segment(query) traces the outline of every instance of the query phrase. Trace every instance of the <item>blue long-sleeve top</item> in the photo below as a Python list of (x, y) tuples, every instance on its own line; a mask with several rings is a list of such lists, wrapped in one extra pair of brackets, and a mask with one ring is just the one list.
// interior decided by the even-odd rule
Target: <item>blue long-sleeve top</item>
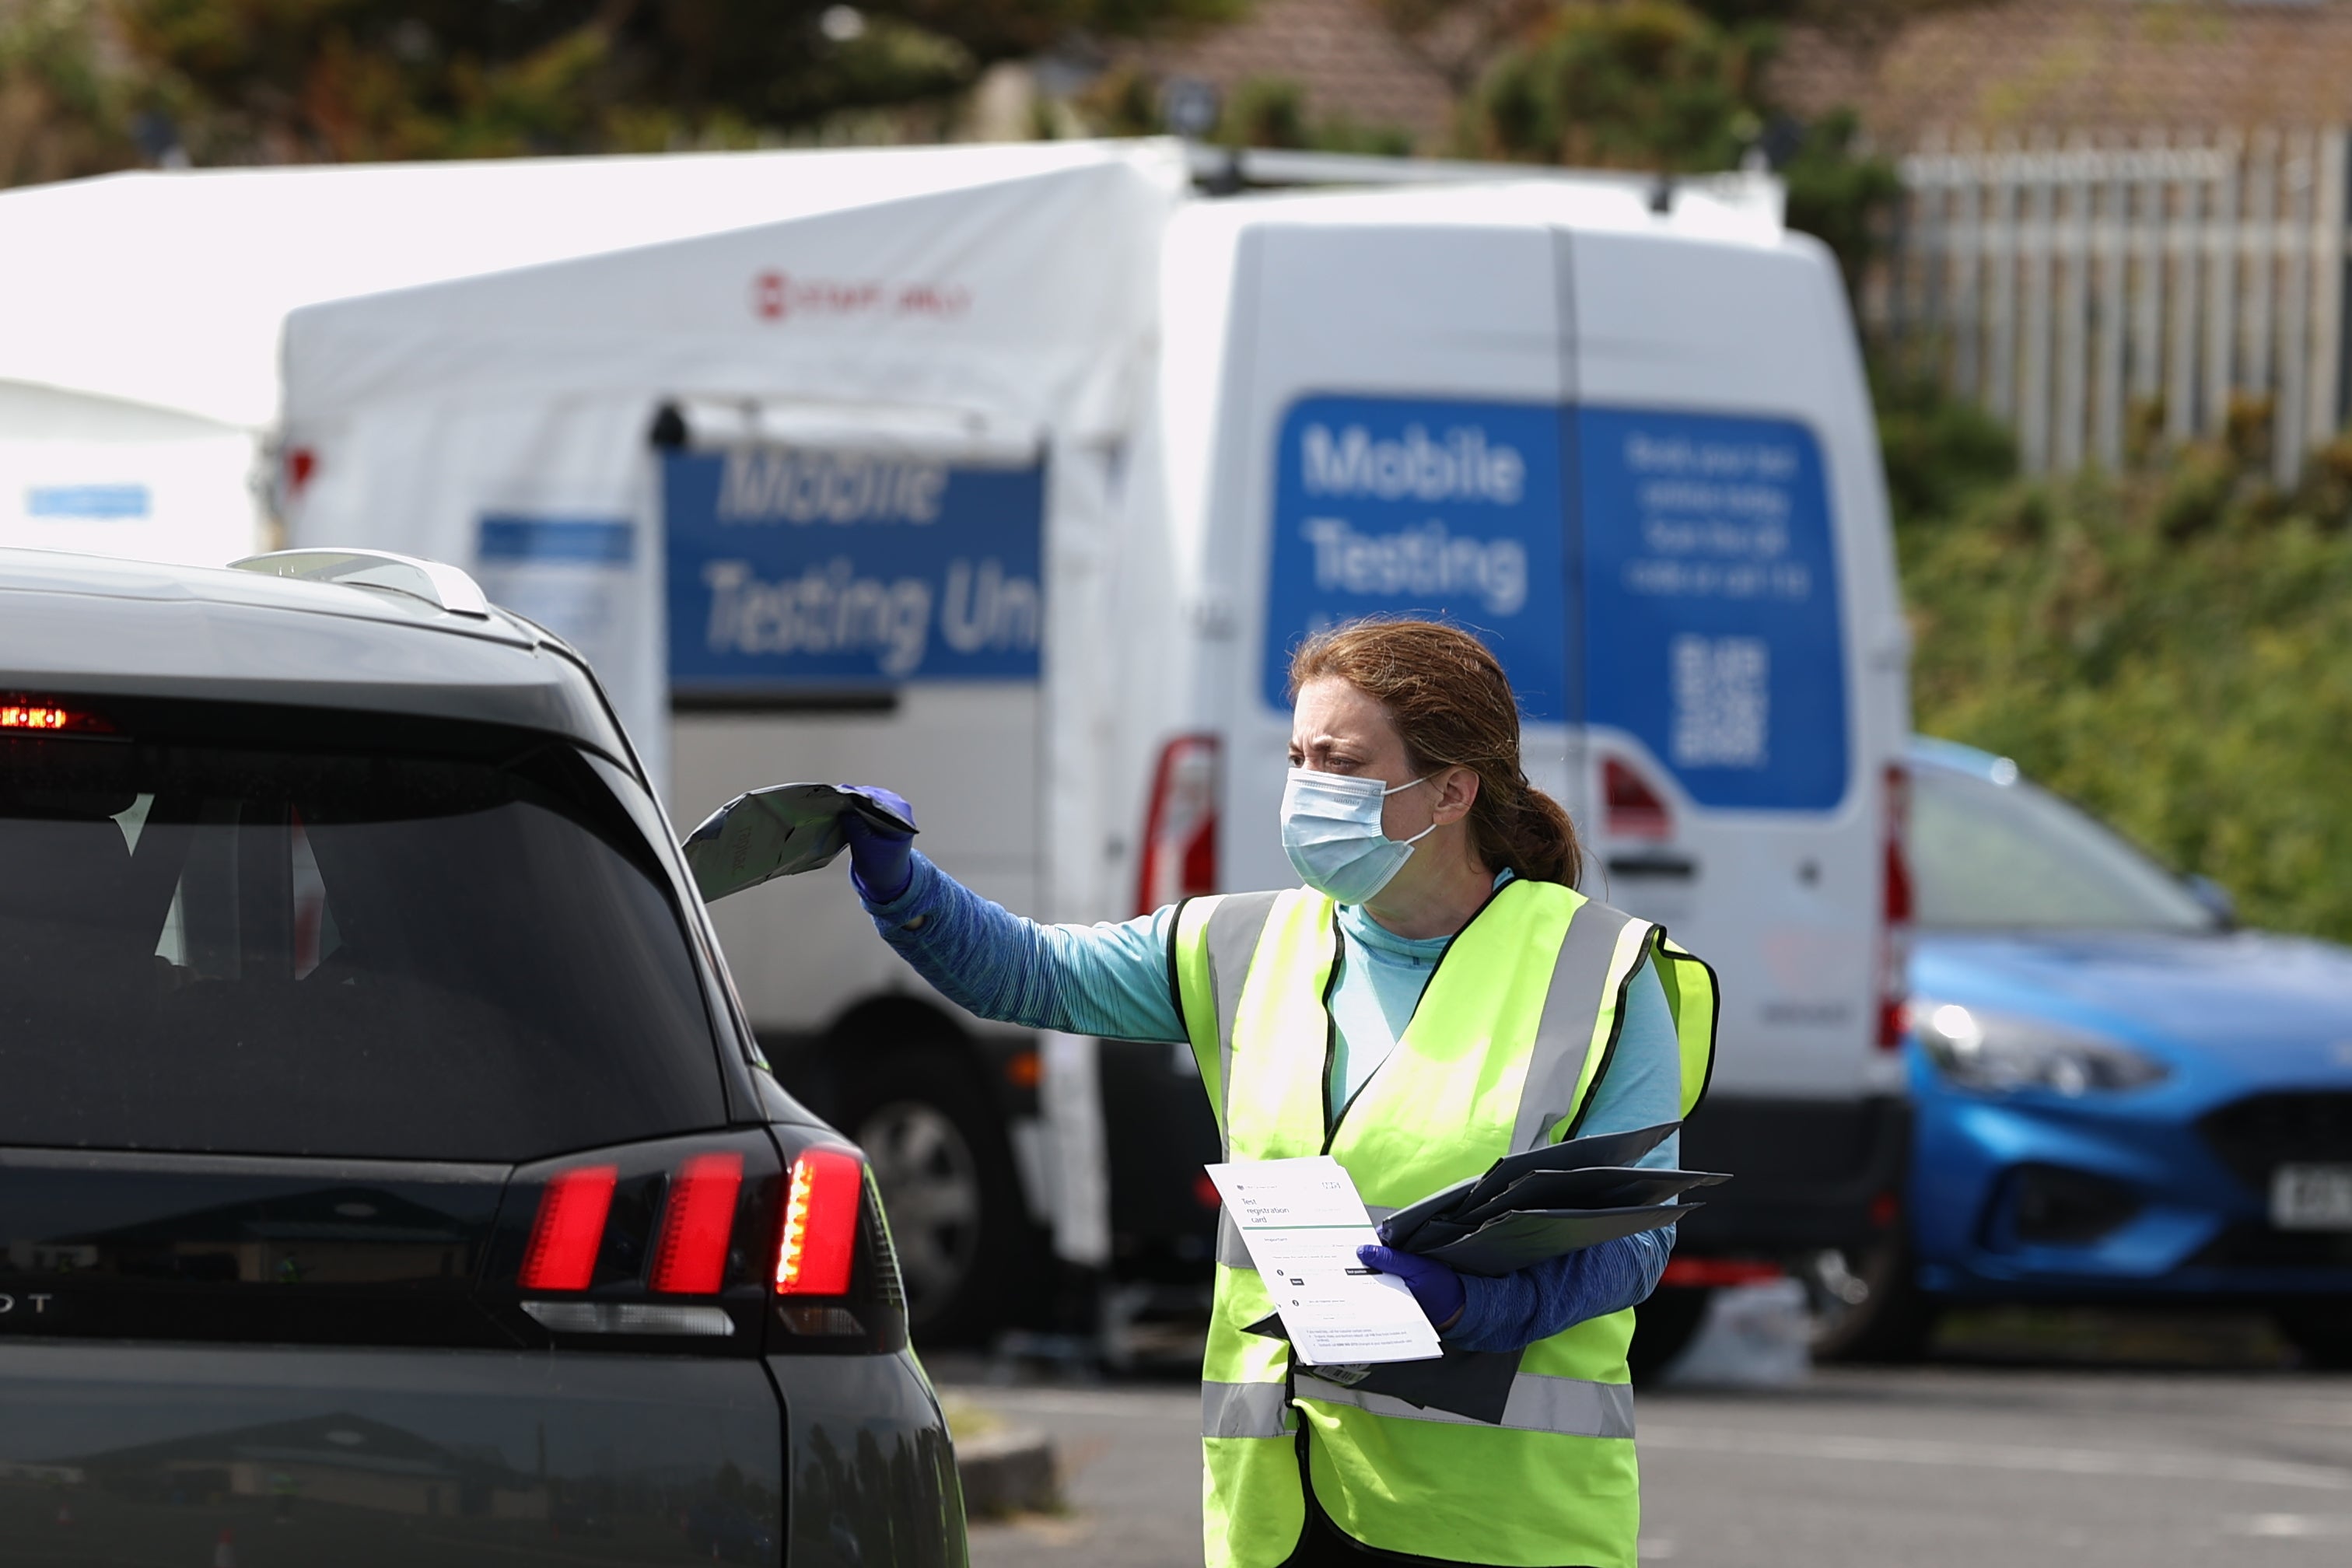
[[(1183, 1042), (1188, 1034), (1174, 1004), (1167, 969), (1169, 908), (1121, 924), (1046, 925), (1022, 918), (969, 890), (917, 852), (908, 882), (895, 899), (866, 905), (884, 940), (946, 997), (980, 1016), (1030, 1027), (1126, 1039)], [(1449, 1344), (1473, 1351), (1517, 1350), (1580, 1321), (1636, 1305), (1654, 1290), (1672, 1251), (1668, 1228), (1601, 1244), (1496, 1279), (1465, 1275), (1465, 1307), (1444, 1337)], [(1391, 1050), (1449, 940), (1397, 938), (1355, 907), (1341, 906), (1342, 971), (1331, 1002), (1339, 1043), (1328, 1092), (1342, 1104)], [(1679, 1054), (1670, 1013), (1658, 981), (1644, 969), (1629, 987), (1617, 1049), (1579, 1131), (1584, 1134), (1630, 1131), (1679, 1119)], [(1678, 1159), (1678, 1137), (1670, 1137), (1641, 1163), (1671, 1169)]]

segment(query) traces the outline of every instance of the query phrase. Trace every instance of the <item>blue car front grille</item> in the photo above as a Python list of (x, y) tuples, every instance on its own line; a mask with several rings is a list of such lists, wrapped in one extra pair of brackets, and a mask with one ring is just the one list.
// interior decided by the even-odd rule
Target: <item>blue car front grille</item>
[(2268, 1092), (2233, 1102), (2207, 1115), (2197, 1125), (2208, 1146), (2252, 1192), (2267, 1193), (2273, 1169), (2284, 1163), (2352, 1163), (2352, 1091)]

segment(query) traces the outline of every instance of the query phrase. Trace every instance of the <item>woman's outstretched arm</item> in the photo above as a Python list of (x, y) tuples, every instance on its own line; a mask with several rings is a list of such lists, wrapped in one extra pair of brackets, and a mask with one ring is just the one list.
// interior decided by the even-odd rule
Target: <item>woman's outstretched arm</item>
[(1119, 1038), (1176, 1042), (1187, 1038), (1171, 991), (1167, 935), (1174, 907), (1119, 924), (1048, 925), (1027, 920), (966, 889), (916, 852), (903, 889), (888, 900), (862, 900), (883, 939), (943, 995), (982, 1017), (1036, 1028)]

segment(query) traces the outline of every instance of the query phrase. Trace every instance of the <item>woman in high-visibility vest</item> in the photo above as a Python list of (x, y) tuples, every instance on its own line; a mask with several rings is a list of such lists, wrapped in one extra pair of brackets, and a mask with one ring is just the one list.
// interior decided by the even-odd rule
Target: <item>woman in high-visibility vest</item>
[[(1303, 888), (1190, 900), (1120, 925), (1041, 926), (978, 898), (895, 837), (849, 815), (853, 880), (884, 938), (945, 995), (981, 1016), (1043, 1029), (1192, 1045), (1232, 1161), (1333, 1154), (1377, 1215), (1483, 1172), (1497, 1157), (1565, 1138), (1675, 1122), (1703, 1089), (1714, 1043), (1713, 976), (1660, 930), (1575, 893), (1581, 857), (1570, 818), (1523, 774), (1517, 710), (1504, 671), (1475, 637), (1440, 624), (1396, 619), (1349, 624), (1306, 642), (1290, 668), (1294, 721), (1281, 836)], [(1645, 1232), (1492, 1279), (1380, 1246), (1363, 1249), (1366, 1264), (1402, 1278), (1446, 1347), (1411, 1386), (1293, 1361), (1286, 1342), (1264, 1331), (1272, 1303), (1230, 1226), (1219, 1238), (1216, 1298), (1203, 1375), (1204, 1531), (1209, 1568), (1363, 1562), (1365, 1547), (1412, 1560), (1532, 1568), (1634, 1568), (1639, 1505), (1626, 1353), (1633, 1314), (1665, 1268), (1672, 1232)], [(1679, 1150), (1670, 1135), (1643, 1163), (1671, 1168)], [(1501, 1398), (1461, 1398), (1475, 1384)]]

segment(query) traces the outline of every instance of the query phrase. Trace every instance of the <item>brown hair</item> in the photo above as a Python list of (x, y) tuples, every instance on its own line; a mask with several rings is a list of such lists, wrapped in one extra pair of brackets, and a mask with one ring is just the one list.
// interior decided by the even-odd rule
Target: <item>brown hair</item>
[(1417, 771), (1460, 765), (1476, 772), (1481, 784), (1468, 820), (1474, 847), (1485, 863), (1531, 879), (1573, 885), (1581, 874), (1581, 849), (1565, 809), (1529, 783), (1520, 763), (1520, 715), (1507, 677), (1492, 653), (1473, 636), (1454, 626), (1414, 619), (1360, 619), (1314, 635), (1294, 653), (1287, 678), (1292, 699), (1307, 683), (1330, 676), (1343, 679), (1380, 702), (1396, 726)]

